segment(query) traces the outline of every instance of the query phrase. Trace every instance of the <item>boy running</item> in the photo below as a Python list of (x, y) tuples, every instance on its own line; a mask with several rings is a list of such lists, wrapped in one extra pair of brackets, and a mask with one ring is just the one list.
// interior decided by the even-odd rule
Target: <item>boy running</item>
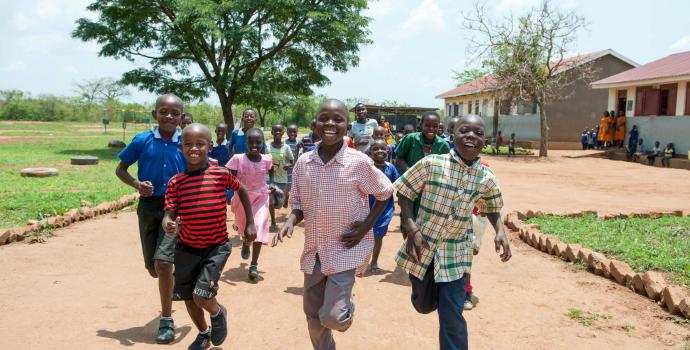
[[(305, 220), (305, 242), (301, 260), (301, 269), (304, 273), (303, 309), (306, 315), (310, 338), (314, 349), (321, 350), (336, 349), (331, 330), (344, 332), (352, 325), (354, 308), (352, 296), (355, 275), (360, 276), (366, 267), (372, 252), (373, 240), (371, 230), (392, 195), (392, 185), (382, 172), (376, 169), (371, 160), (364, 154), (348, 147), (343, 138), (347, 129), (348, 110), (341, 101), (331, 99), (322, 103), (317, 112), (316, 132), (323, 139), (316, 147), (315, 151), (306, 153), (298, 159), (293, 172), (293, 195), (291, 200), (292, 212), (283, 227), (273, 238), (272, 245), (276, 245), (285, 235), (290, 236), (295, 225)], [(371, 194), (377, 199), (370, 211), (367, 198)], [(344, 201), (350, 204), (343, 206)]]
[[(465, 273), (470, 273), (473, 253), (472, 240), (472, 210), (476, 203), (485, 214), (497, 233), (494, 241), (497, 254), (502, 249), (501, 260), (506, 263), (511, 257), (511, 250), (500, 219), (500, 211), (503, 205), (502, 196), (495, 176), (492, 171), (480, 163), (478, 156), (484, 144), (485, 125), (482, 119), (476, 116), (466, 116), (461, 118), (454, 130), (454, 149), (448, 154), (429, 156), (418, 162), (397, 180), (394, 185), (398, 192), (399, 204), (410, 233), (397, 255), (395, 262), (409, 272), (412, 289), (411, 301), (416, 311), (426, 314), (438, 309), (440, 349), (468, 349), (467, 324), (462, 314), (466, 293)], [(418, 218), (413, 220), (413, 200), (421, 195), (421, 205)]]
[[(274, 186), (281, 190), (286, 195), (290, 190), (287, 170), (292, 167), (294, 160), (292, 151), (290, 147), (282, 141), (284, 130), (282, 124), (273, 124), (272, 129), (273, 141), (268, 144), (267, 150), (271, 155), (273, 164)], [(278, 229), (276, 225), (275, 216), (275, 209), (281, 209), (285, 203), (277, 201), (274, 195), (270, 195), (270, 201), (269, 208), (271, 223), (269, 231), (274, 234)]]
[[(208, 156), (212, 143), (211, 132), (205, 125), (192, 123), (183, 130), (181, 148), (187, 163), (187, 171), (177, 174), (170, 179), (165, 196), (165, 215), (163, 223), (167, 235), (172, 237), (176, 235), (179, 240), (175, 250), (175, 287), (173, 296), (175, 300), (184, 300), (188, 312), (199, 333), (188, 349), (193, 350), (207, 349), (210, 345), (222, 345), (227, 335), (227, 319), (225, 308), (218, 303), (215, 297), (219, 288), (218, 281), (230, 254), (232, 245), (228, 239), (226, 223), (226, 209), (225, 190), (230, 189), (236, 192), (244, 208), (247, 222), (245, 237), (251, 240), (256, 236), (249, 198), (246, 191), (228, 169), (217, 166), (208, 166)], [(211, 327), (206, 324), (204, 311), (210, 313)], [(178, 231), (177, 218), (181, 224)]]
[(293, 156), (293, 162), (287, 170), (288, 182), (288, 186), (289, 190), (285, 194), (285, 200), (284, 207), (287, 208), (288, 207), (292, 181), (292, 175), (295, 161), (298, 157), (298, 151), (299, 153), (297, 137), (298, 133), (298, 127), (294, 124), (290, 124), (287, 128), (287, 134), (288, 138), (284, 143), (289, 146), (292, 152)]
[[(159, 290), (162, 312), (156, 342), (160, 344), (170, 344), (175, 338), (175, 328), (172, 316), (173, 272), (174, 250), (177, 239), (165, 235), (161, 224), (163, 219), (164, 199), (167, 183), (172, 176), (186, 170), (186, 164), (179, 147), (180, 132), (177, 128), (183, 116), (183, 104), (180, 98), (172, 94), (165, 94), (157, 98), (152, 117), (159, 123), (154, 129), (137, 134), (129, 145), (118, 154), (121, 161), (116, 169), (116, 174), (121, 181), (135, 188), (141, 195), (137, 209), (138, 223), (145, 266), (151, 276), (158, 279)], [(128, 173), (128, 167), (138, 162), (137, 180)]]

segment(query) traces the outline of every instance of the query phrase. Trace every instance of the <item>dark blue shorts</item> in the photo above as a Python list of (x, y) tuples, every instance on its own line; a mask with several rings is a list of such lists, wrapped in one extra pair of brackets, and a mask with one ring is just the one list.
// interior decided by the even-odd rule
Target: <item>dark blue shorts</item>
[(378, 238), (381, 238), (387, 235), (388, 226), (383, 226), (381, 227), (377, 227), (373, 228), (374, 236)]
[(228, 201), (230, 201), (234, 195), (234, 191), (229, 189), (227, 190), (226, 191), (226, 196)]

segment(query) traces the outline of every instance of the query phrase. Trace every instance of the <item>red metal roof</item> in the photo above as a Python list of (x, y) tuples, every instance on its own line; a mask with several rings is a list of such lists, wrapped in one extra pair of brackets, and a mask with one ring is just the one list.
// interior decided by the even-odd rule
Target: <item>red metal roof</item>
[(435, 97), (438, 98), (443, 98), (462, 95), (465, 95), (479, 92), (493, 89), (495, 85), (494, 84), (495, 82), (492, 73), (483, 77), (477, 79), (465, 84), (445, 92)]
[(679, 76), (686, 75), (690, 75), (690, 51), (670, 55), (660, 59), (632, 69), (617, 74), (592, 83), (592, 85), (617, 84), (617, 83), (630, 82)]

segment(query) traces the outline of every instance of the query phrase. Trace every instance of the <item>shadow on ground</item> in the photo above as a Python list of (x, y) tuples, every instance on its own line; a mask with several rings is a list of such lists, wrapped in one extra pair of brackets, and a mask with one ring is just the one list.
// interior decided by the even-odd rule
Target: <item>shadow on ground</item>
[(62, 150), (55, 153), (58, 154), (63, 154), (71, 157), (74, 156), (95, 156), (100, 158), (98, 159), (112, 159), (116, 158), (121, 149), (117, 148), (107, 148), (103, 147), (105, 148), (93, 149), (69, 150)]
[[(103, 329), (97, 331), (97, 336), (107, 338), (118, 340), (122, 346), (132, 346), (138, 343), (151, 344), (155, 344), (155, 335), (158, 330), (159, 322), (159, 317), (155, 317), (145, 325), (140, 327), (133, 327), (121, 330), (114, 331)], [(175, 344), (181, 341), (191, 330), (191, 326), (184, 326), (182, 327), (178, 327), (175, 332), (175, 339), (172, 344)]]
[[(383, 282), (395, 284), (408, 287), (412, 285), (409, 281), (409, 277), (405, 270), (398, 266), (396, 266), (395, 270), (385, 276), (380, 282)], [(384, 271), (387, 272), (389, 271)]]

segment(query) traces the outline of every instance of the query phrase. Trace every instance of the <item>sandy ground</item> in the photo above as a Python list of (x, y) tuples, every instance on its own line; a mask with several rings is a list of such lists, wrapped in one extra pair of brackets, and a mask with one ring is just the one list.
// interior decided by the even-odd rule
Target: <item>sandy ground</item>
[[(0, 247), (0, 349), (114, 349), (126, 347), (136, 349), (185, 349), (197, 333), (180, 302), (174, 304), (178, 336), (175, 344), (167, 347), (153, 344), (159, 310), (156, 281), (150, 278), (143, 268), (134, 213), (130, 210), (74, 225), (60, 230), (44, 244), (15, 244)], [(673, 323), (665, 311), (652, 302), (600, 277), (579, 270), (529, 247), (511, 236), (513, 260), (501, 264), (491, 248), (492, 233), (485, 236), (485, 245), (475, 262), (472, 280), (480, 302), (474, 310), (464, 313), (468, 321), (471, 349), (683, 349), (690, 340), (690, 325)], [(505, 196), (506, 210), (531, 209), (558, 212), (592, 209), (604, 212), (675, 209), (690, 210), (690, 173), (684, 170), (653, 168), (642, 165), (588, 158), (570, 159), (561, 157), (562, 152), (554, 152), (549, 160), (488, 158), (501, 181)], [(255, 284), (246, 280), (247, 263), (239, 258), (239, 249), (235, 248), (223, 274), (219, 300), (229, 308), (230, 335), (222, 349), (310, 349), (305, 320), (301, 308), (302, 277), (297, 261), (303, 240), (301, 228), (292, 238), (277, 248), (265, 249), (260, 260), (261, 281)], [(415, 313), (409, 302), (409, 288), (405, 272), (395, 268), (393, 257), (401, 242), (396, 220), (384, 244), (380, 265), (386, 273), (357, 279), (354, 291), (357, 308), (354, 325), (345, 333), (334, 335), (340, 349), (437, 349), (437, 314), (421, 315)], [(585, 327), (565, 315), (569, 308), (608, 314), (611, 318)]]

